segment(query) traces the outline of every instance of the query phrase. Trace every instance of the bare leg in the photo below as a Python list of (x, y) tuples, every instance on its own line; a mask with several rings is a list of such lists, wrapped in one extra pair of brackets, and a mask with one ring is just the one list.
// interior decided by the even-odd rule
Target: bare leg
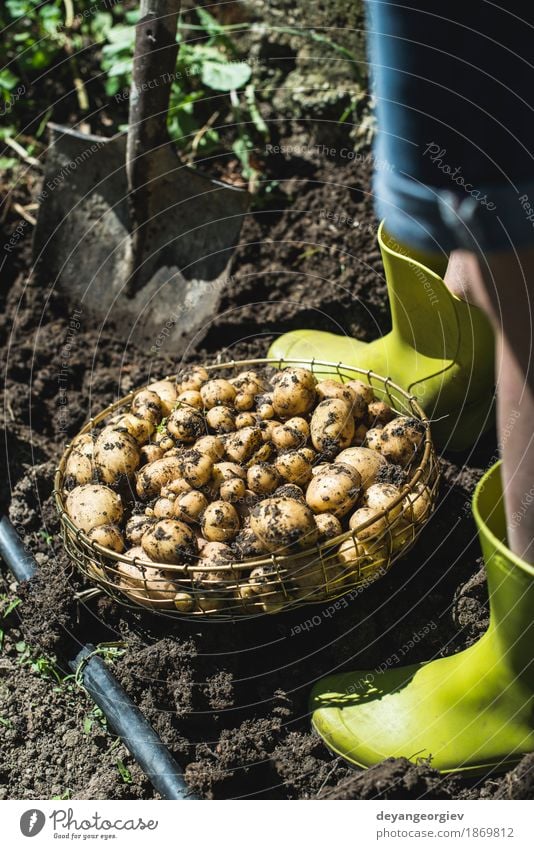
[(512, 252), (487, 255), (483, 258), (462, 250), (452, 253), (446, 277), (447, 284), (455, 294), (477, 305), (488, 315), (496, 333), (497, 423), (502, 459), (509, 546), (516, 555), (529, 562), (534, 563), (534, 331), (533, 327), (534, 307), (534, 249), (529, 249), (516, 254)]

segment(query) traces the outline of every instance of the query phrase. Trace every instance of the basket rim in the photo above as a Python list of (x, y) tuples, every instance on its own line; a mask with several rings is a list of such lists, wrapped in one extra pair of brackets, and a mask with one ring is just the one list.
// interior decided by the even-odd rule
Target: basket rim
[[(344, 363), (317, 359), (265, 358), (223, 361), (201, 366), (208, 371), (258, 365), (270, 365), (279, 369), (293, 365), (307, 366), (313, 373), (314, 366), (331, 368), (341, 377), (351, 378), (342, 372), (365, 376), (369, 385), (373, 387), (372, 380), (378, 381), (389, 395), (390, 388), (402, 396), (425, 427), (424, 449), (419, 463), (410, 479), (388, 506), (354, 528), (343, 532), (336, 537), (297, 552), (286, 554), (271, 552), (259, 556), (212, 567), (200, 564), (201, 557), (197, 555), (198, 565), (161, 563), (136, 557), (132, 558), (105, 547), (89, 539), (86, 533), (75, 525), (66, 512), (62, 486), (65, 466), (74, 442), (78, 437), (91, 431), (112, 413), (130, 403), (134, 396), (153, 383), (176, 379), (179, 372), (160, 378), (133, 390), (90, 418), (66, 445), (54, 474), (54, 499), (61, 526), (77, 539), (88, 551), (115, 562), (132, 564), (145, 568), (160, 569), (177, 577), (181, 575), (186, 579), (194, 577), (195, 572), (207, 572), (212, 571), (233, 573), (269, 564), (276, 566), (278, 572), (285, 573), (284, 565), (309, 559), (311, 554), (316, 553), (319, 561), (323, 560), (323, 552), (330, 554), (344, 542), (350, 539), (354, 540), (362, 530), (388, 516), (404, 499), (421, 479), (433, 451), (429, 420), (415, 397), (392, 380), (369, 369), (364, 369)], [(392, 530), (402, 514), (398, 517), (388, 521), (388, 528)], [(438, 468), (433, 488), (440, 477)]]

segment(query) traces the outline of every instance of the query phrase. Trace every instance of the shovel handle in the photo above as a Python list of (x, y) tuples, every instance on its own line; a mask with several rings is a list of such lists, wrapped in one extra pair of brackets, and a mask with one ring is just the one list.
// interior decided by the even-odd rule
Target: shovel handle
[(180, 8), (180, 0), (141, 0), (140, 18), (136, 26), (136, 31), (131, 90), (129, 104), (129, 121), (127, 159), (129, 175), (131, 163), (144, 154), (168, 142), (168, 135), (166, 125), (171, 87), (175, 72), (178, 48), (176, 40), (177, 25)]

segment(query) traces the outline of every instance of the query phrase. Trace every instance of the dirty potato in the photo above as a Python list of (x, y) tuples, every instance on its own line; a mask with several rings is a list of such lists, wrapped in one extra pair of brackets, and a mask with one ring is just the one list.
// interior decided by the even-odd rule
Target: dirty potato
[(148, 558), (156, 562), (171, 564), (180, 564), (188, 561), (197, 551), (197, 545), (195, 535), (188, 525), (176, 519), (168, 518), (157, 521), (141, 538), (141, 545)]
[(109, 524), (95, 527), (90, 530), (87, 535), (90, 540), (105, 548), (107, 548), (115, 552), (120, 553), (124, 551), (125, 545), (124, 539), (120, 529), (117, 525)]
[(217, 406), (232, 406), (237, 393), (236, 388), (227, 380), (219, 378), (215, 378), (210, 380), (202, 385), (200, 392), (205, 409), (210, 410)]
[(331, 458), (339, 451), (350, 446), (354, 434), (355, 424), (350, 408), (343, 400), (332, 398), (319, 403), (313, 413), (310, 427), (312, 443), (316, 450)]
[(234, 538), (238, 532), (240, 527), (240, 521), (238, 513), (233, 505), (225, 501), (220, 500), (211, 503), (204, 512), (202, 519), (202, 532), (205, 538), (211, 541), (222, 542), (226, 542)]
[(356, 504), (361, 492), (361, 475), (353, 466), (343, 463), (336, 462), (329, 465), (318, 474), (313, 477), (306, 491), (306, 503), (316, 513), (330, 513), (339, 518), (345, 515)]
[(153, 383), (148, 386), (147, 390), (154, 392), (158, 395), (161, 401), (161, 405), (163, 416), (169, 416), (172, 411), (173, 410), (177, 400), (177, 388), (175, 382), (172, 380), (165, 380), (165, 379)]
[(225, 446), (226, 454), (229, 460), (238, 463), (244, 463), (262, 446), (263, 442), (261, 432), (258, 427), (245, 427), (229, 435), (225, 442)]
[(377, 475), (381, 468), (387, 467), (387, 462), (381, 454), (369, 448), (363, 447), (351, 447), (342, 451), (336, 458), (336, 462), (346, 463), (356, 469), (359, 473), (361, 477), (361, 485), (364, 490), (374, 483)]
[(310, 411), (316, 401), (316, 379), (310, 371), (302, 368), (286, 368), (281, 373), (272, 394), (272, 405), (277, 416), (286, 419), (296, 416), (300, 416)]
[(139, 497), (146, 500), (154, 497), (158, 495), (163, 487), (181, 476), (181, 465), (176, 457), (164, 457), (148, 464), (141, 468), (137, 474), (136, 485), (136, 491)]
[(75, 487), (68, 495), (66, 501), (66, 511), (75, 525), (83, 531), (88, 532), (97, 526), (111, 524), (120, 525), (123, 513), (122, 501), (119, 495), (106, 486), (94, 484), (85, 484)]
[(181, 406), (172, 412), (167, 421), (167, 428), (169, 432), (179, 443), (186, 444), (195, 442), (200, 437), (206, 434), (206, 429), (203, 414), (191, 407)]
[(93, 479), (94, 469), (94, 444), (91, 435), (87, 434), (80, 434), (72, 443), (71, 450), (67, 459), (65, 467), (65, 477), (72, 480), (79, 485), (90, 483)]
[(94, 447), (94, 464), (100, 478), (104, 483), (111, 484), (115, 483), (122, 477), (131, 478), (138, 467), (141, 458), (139, 446), (135, 439), (127, 432), (111, 430), (107, 426), (98, 437)]
[(272, 497), (262, 501), (253, 508), (250, 520), (252, 530), (269, 551), (286, 552), (311, 546), (317, 541), (318, 532), (313, 513), (305, 503), (289, 498), (278, 498)]

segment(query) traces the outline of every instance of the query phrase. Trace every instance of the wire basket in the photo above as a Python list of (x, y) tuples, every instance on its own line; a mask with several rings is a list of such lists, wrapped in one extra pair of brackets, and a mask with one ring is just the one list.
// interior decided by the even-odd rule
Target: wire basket
[[(223, 619), (262, 615), (312, 603), (324, 602), (365, 587), (385, 575), (393, 563), (410, 549), (434, 509), (439, 481), (439, 466), (431, 438), (429, 421), (414, 397), (390, 380), (367, 370), (320, 360), (277, 360), (264, 358), (220, 363), (204, 367), (211, 374), (228, 378), (245, 368), (273, 366), (277, 369), (297, 365), (307, 366), (317, 377), (335, 379), (343, 383), (356, 378), (372, 386), (376, 398), (386, 402), (399, 413), (419, 419), (425, 425), (424, 439), (408, 481), (388, 506), (357, 527), (327, 541), (295, 554), (267, 554), (210, 568), (198, 557), (192, 564), (176, 565), (126, 557), (96, 543), (74, 524), (65, 510), (64, 493), (65, 466), (73, 444), (67, 446), (55, 474), (54, 493), (65, 549), (82, 573), (118, 603), (130, 607), (148, 609), (165, 616), (179, 618), (190, 616)], [(89, 433), (111, 416), (129, 406), (139, 387), (89, 420), (77, 436)], [(141, 578), (126, 585), (119, 564), (133, 564)], [(261, 575), (252, 586), (249, 581), (250, 572), (258, 567)]]

